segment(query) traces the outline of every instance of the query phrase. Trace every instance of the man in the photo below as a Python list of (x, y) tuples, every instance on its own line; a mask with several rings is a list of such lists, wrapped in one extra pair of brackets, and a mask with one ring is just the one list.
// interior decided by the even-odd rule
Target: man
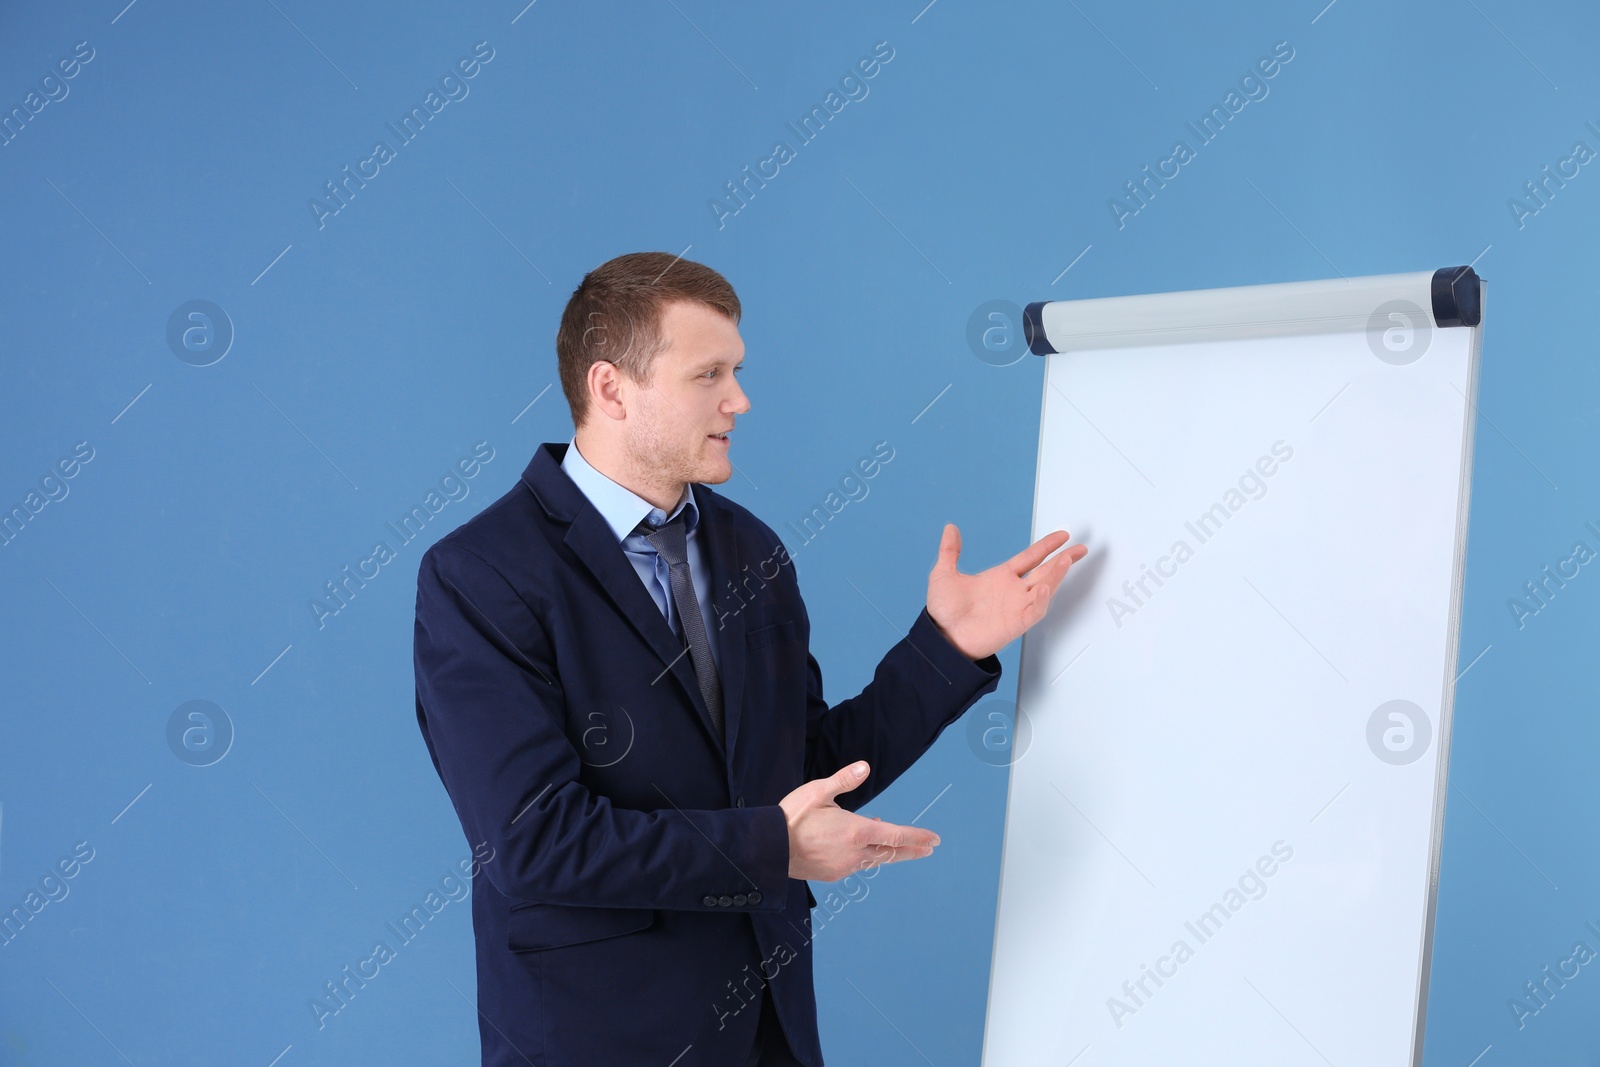
[(472, 893), (482, 1054), (484, 1065), (718, 1067), (822, 1063), (812, 982), (808, 879), (834, 881), (864, 867), (930, 855), (938, 835), (854, 814), (912, 764), (952, 721), (999, 682), (998, 652), (1039, 619), (1082, 545), (1048, 558), (1069, 536), (1057, 530), (1005, 563), (975, 576), (958, 572), (959, 530), (945, 526), (925, 607), (858, 697), (827, 705), (794, 566), (777, 535), (747, 510), (708, 488), (731, 477), (731, 430), (751, 405), (735, 378), (743, 359), (738, 297), (716, 270), (659, 252), (614, 258), (588, 274), (568, 302), (556, 338), (560, 376), (576, 430), (570, 442), (541, 444), (516, 487), (427, 551), (419, 567), (415, 638), (417, 721), (472, 847), (488, 856)]

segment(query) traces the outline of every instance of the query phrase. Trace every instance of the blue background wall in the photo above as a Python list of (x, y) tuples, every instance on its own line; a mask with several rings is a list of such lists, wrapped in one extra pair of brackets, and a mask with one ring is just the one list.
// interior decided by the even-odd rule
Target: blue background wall
[[(456, 900), (320, 1030), (309, 1002), (470, 854), (413, 722), (411, 640), (415, 568), (424, 547), (512, 486), (537, 443), (570, 435), (551, 348), (560, 307), (585, 270), (624, 250), (662, 249), (717, 266), (741, 292), (752, 412), (740, 420), (728, 493), (781, 529), (820, 502), (877, 440), (896, 456), (797, 558), (831, 699), (856, 693), (897, 633), (861, 596), (905, 627), (920, 607), (943, 521), (962, 526), (969, 572), (1009, 557), (1028, 538), (1042, 362), (969, 346), (969, 317), (983, 305), (1429, 269), (1471, 261), (1490, 282), (1465, 603), (1459, 690), (1425, 1062), (1600, 1063), (1600, 964), (1590, 965), (1520, 1027), (1508, 1001), (1600, 927), (1593, 565), (1519, 626), (1507, 602), (1600, 527), (1594, 327), (1600, 164), (1588, 164), (1520, 217), (1507, 202), (1583, 142), (1600, 151), (1599, 17), (1593, 4), (1482, 1), (1180, 4), (844, 4), (339, 3), (6, 4), (0, 43), (0, 108), (40, 107), (1, 146), (0, 505), (56, 494), (0, 551), (3, 744), (0, 752), (0, 906), (19, 906), (81, 841), (92, 855), (0, 952), (0, 1063), (464, 1063), (476, 1052), (469, 906)], [(1007, 770), (978, 757), (961, 722), (870, 811), (941, 832), (938, 857), (885, 870), (817, 935), (820, 1022), (831, 1063), (975, 1064), (981, 1043)], [(1106, 204), (1283, 40), (1294, 57), (1164, 189), (1120, 226)], [(345, 607), (319, 625), (308, 605), (481, 441), (494, 457)], [(881, 41), (893, 55), (807, 145), (788, 129)], [(734, 215), (708, 204), (781, 138), (796, 155)], [(321, 222), (308, 203), (382, 139), (396, 155)], [(409, 145), (387, 128), (433, 91), (454, 96)], [(440, 80), (481, 41), (493, 56), (465, 83)], [(1350, 556), (1307, 566), (1361, 566), (1363, 531), (1350, 530)], [(40, 485), (76, 445), (92, 459)], [(83, 41), (67, 82), (40, 82)], [(1288, 1038), (1282, 1063), (1321, 1062)], [(213, 302), (209, 323), (183, 318), (193, 300)], [(995, 698), (1014, 696), (1017, 646)], [(178, 311), (192, 347), (168, 341)]]

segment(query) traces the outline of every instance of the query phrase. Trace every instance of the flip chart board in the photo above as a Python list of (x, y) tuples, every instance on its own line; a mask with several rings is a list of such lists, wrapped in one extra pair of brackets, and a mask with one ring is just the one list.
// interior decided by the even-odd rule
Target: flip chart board
[(1046, 362), (1032, 537), (1063, 528), (1091, 548), (1023, 643), (983, 1063), (987, 1067), (1195, 1064), (1397, 1067), (1420, 1063), (1455, 682), (1484, 285), (1469, 266), (1407, 274), (1036, 304), (1023, 315), (1030, 348)]

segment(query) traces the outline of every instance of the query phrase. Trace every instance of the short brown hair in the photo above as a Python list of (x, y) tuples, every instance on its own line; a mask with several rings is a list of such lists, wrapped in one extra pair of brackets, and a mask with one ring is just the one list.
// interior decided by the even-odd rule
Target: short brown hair
[(613, 364), (636, 383), (649, 381), (654, 358), (667, 343), (660, 330), (662, 311), (668, 303), (687, 300), (703, 304), (739, 323), (742, 307), (731, 285), (719, 272), (705, 265), (663, 252), (636, 252), (615, 257), (586, 274), (570, 298), (561, 317), (556, 338), (559, 375), (575, 427), (583, 423), (589, 404), (587, 376), (592, 363), (603, 359)]

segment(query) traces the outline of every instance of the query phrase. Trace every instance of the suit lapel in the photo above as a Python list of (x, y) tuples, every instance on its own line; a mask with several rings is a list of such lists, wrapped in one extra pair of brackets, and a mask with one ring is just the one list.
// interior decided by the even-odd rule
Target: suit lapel
[(670, 675), (691, 703), (707, 737), (725, 759), (737, 740), (744, 683), (744, 613), (728, 614), (720, 631), (717, 627), (717, 592), (737, 576), (739, 565), (734, 528), (710, 491), (697, 484), (690, 486), (700, 513), (699, 537), (709, 572), (712, 608), (704, 623), (718, 645), (718, 665), (724, 703), (725, 743), (719, 744), (687, 649), (673, 631), (616, 540), (615, 534), (598, 510), (559, 467), (567, 445), (561, 442), (540, 445), (522, 478), (551, 517), (570, 523), (563, 541), (599, 583), (614, 606), (659, 658), (662, 672), (651, 684), (666, 684)]
[(723, 697), (727, 753), (734, 753), (741, 723), (745, 665), (745, 619), (743, 611), (732, 611), (724, 615), (718, 610), (722, 590), (737, 583), (740, 565), (735, 526), (711, 490), (695, 482), (691, 487), (700, 515), (699, 536), (709, 575), (709, 616), (705, 618), (705, 625), (717, 647), (718, 670)]
[(645, 640), (660, 659), (662, 672), (651, 684), (667, 684), (667, 676), (672, 676), (692, 703), (708, 737), (715, 738), (709, 711), (700, 692), (691, 657), (686, 648), (672, 631), (664, 616), (617, 542), (614, 533), (597, 510), (590, 504), (575, 516), (564, 541), (598, 580), (612, 602), (638, 634)]

